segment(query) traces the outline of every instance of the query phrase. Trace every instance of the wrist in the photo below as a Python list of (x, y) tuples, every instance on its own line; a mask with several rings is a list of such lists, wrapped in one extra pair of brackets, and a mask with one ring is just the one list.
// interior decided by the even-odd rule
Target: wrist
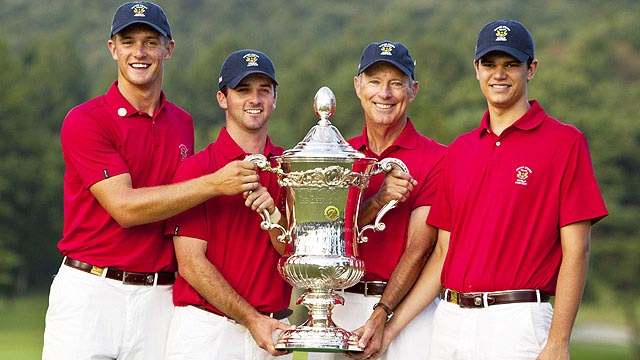
[(386, 315), (386, 322), (390, 321), (394, 314), (393, 310), (388, 306), (385, 304), (381, 302), (379, 302), (373, 305), (373, 309), (374, 311), (378, 308), (382, 309)]
[(272, 224), (276, 224), (280, 222), (282, 216), (278, 208), (276, 206), (275, 209), (270, 215), (270, 221)]

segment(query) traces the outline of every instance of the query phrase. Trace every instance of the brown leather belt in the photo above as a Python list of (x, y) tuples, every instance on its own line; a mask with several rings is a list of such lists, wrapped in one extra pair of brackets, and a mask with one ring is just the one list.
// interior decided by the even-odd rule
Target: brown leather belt
[(343, 289), (346, 292), (361, 294), (365, 296), (382, 296), (388, 282), (382, 281), (361, 281), (351, 287)]
[[(262, 314), (273, 318), (277, 320), (281, 320), (287, 318), (293, 314), (293, 310), (287, 308), (273, 313), (269, 313), (258, 311)], [(204, 311), (205, 311), (209, 312), (218, 316), (223, 316), (201, 305), (190, 305)], [(232, 320), (234, 319), (228, 318)]]
[(441, 299), (451, 303), (456, 304), (463, 308), (482, 308), (493, 305), (529, 302), (549, 302), (551, 297), (549, 294), (538, 290), (522, 290), (476, 293), (461, 293), (454, 290), (442, 288), (441, 293)]
[(67, 266), (85, 272), (93, 274), (97, 276), (103, 276), (107, 278), (120, 281), (124, 284), (131, 285), (144, 285), (148, 286), (159, 285), (169, 285), (174, 283), (176, 278), (176, 272), (170, 272), (145, 273), (137, 272), (131, 272), (105, 267), (99, 267), (73, 259), (66, 257), (63, 263)]

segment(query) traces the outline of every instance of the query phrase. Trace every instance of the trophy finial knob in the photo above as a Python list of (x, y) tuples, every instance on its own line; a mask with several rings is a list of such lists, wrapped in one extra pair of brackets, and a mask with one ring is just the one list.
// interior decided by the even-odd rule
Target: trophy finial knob
[(317, 92), (314, 98), (314, 110), (316, 115), (322, 120), (327, 121), (335, 113), (336, 103), (336, 99), (334, 93), (327, 87), (321, 87)]

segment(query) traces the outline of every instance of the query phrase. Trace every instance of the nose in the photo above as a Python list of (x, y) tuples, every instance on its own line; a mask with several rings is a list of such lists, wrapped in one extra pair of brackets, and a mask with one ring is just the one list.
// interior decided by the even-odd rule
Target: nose
[(135, 48), (134, 55), (139, 58), (141, 58), (145, 56), (146, 54), (144, 50), (144, 43), (136, 43)]
[(261, 90), (257, 89), (252, 91), (251, 90), (249, 100), (251, 104), (258, 104), (261, 102), (260, 91)]
[(389, 84), (383, 84), (385, 85), (381, 86), (379, 93), (379, 96), (383, 98), (388, 98), (392, 96), (391, 85)]
[(506, 70), (504, 66), (496, 66), (494, 76), (495, 78), (502, 79), (506, 77)]

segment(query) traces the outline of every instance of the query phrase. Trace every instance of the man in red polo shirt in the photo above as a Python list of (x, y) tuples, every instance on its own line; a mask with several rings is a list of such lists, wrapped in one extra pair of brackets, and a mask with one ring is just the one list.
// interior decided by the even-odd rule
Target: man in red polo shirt
[[(441, 160), (445, 153), (446, 147), (418, 133), (407, 114), (408, 105), (415, 99), (418, 89), (418, 83), (415, 79), (415, 63), (406, 46), (398, 42), (385, 41), (368, 44), (363, 51), (357, 74), (354, 78), (354, 87), (364, 112), (365, 124), (361, 135), (349, 140), (350, 145), (367, 156), (379, 160), (390, 157), (400, 159), (408, 168), (410, 176), (396, 168), (387, 177), (383, 174), (373, 176), (363, 195), (364, 201), (359, 219), (360, 225), (369, 223), (381, 208), (392, 199), (400, 201), (399, 206), (386, 214), (384, 220), (386, 227), (384, 231), (367, 234), (369, 242), (359, 245), (360, 257), (364, 260), (366, 272), (359, 284), (344, 290), (345, 306), (334, 306), (332, 318), (338, 326), (351, 330), (363, 326), (357, 331), (361, 334), (360, 347), (368, 346), (363, 353), (353, 355), (358, 357), (379, 356), (378, 350), (384, 328), (394, 309), (410, 289), (421, 271), (436, 240), (436, 230), (424, 222), (435, 195), (439, 177)], [(425, 309), (395, 340), (382, 356), (386, 359), (420, 359), (425, 356), (419, 346), (429, 341), (433, 314), (436, 302)], [(344, 358), (341, 354), (309, 354), (309, 359), (333, 359)]]
[[(538, 102), (527, 100), (527, 88), (537, 69), (538, 61), (534, 56), (534, 44), (530, 33), (521, 23), (511, 20), (499, 20), (485, 25), (478, 35), (474, 64), (476, 76), (489, 106), (478, 128), (457, 138), (450, 146), (444, 164), (441, 186), (427, 222), (439, 229), (437, 246), (414, 288), (397, 311), (397, 315), (387, 327), (390, 339), (421, 307), (440, 293), (443, 300), (436, 310), (432, 343), (431, 354), (433, 359), (568, 359), (570, 337), (581, 299), (587, 272), (591, 226), (608, 214), (595, 178), (585, 137), (575, 127), (562, 123), (548, 115)], [(555, 296), (554, 307), (550, 303), (550, 296)]]
[[(261, 215), (265, 209), (270, 213), (271, 221), (285, 226), (285, 219), (281, 214), (284, 204), (276, 174), (264, 172), (260, 175), (260, 187), (250, 193), (242, 191), (210, 199), (203, 204), (176, 216), (167, 222), (166, 234), (172, 234), (179, 268), (179, 275), (174, 288), (175, 315), (172, 321), (167, 346), (166, 359), (266, 359), (289, 353), (275, 350), (274, 337), (277, 330), (290, 329), (286, 318), (292, 313), (288, 308), (292, 289), (277, 272), (277, 262), (284, 249), (284, 244), (277, 241), (278, 230), (273, 230), (271, 235), (260, 227)], [(225, 110), (226, 122), (216, 141), (180, 165), (174, 180), (181, 181), (217, 171), (229, 163), (243, 159), (249, 154), (264, 154), (268, 159), (282, 154), (283, 149), (272, 144), (267, 134), (269, 117), (276, 106), (276, 79), (274, 66), (267, 55), (259, 51), (247, 49), (234, 52), (228, 56), (221, 68), (217, 96), (218, 104)], [(231, 182), (236, 174), (228, 174)]]
[(114, 14), (108, 48), (118, 67), (117, 79), (105, 95), (95, 98), (72, 109), (63, 122), (61, 136), (62, 150), (65, 163), (64, 190), (64, 220), (63, 235), (58, 245), (64, 260), (51, 286), (44, 338), (43, 359), (140, 359), (157, 360), (163, 358), (169, 325), (173, 311), (171, 293), (177, 269), (171, 239), (164, 237), (164, 220), (223, 192), (255, 190), (259, 184), (255, 166), (250, 161), (235, 165), (234, 171), (245, 171), (245, 176), (233, 184), (215, 174), (179, 184), (167, 185), (181, 161), (193, 154), (194, 131), (192, 118), (187, 112), (166, 100), (162, 87), (164, 62), (171, 58), (175, 46), (168, 20), (163, 10), (157, 4), (141, 1), (122, 4)]

